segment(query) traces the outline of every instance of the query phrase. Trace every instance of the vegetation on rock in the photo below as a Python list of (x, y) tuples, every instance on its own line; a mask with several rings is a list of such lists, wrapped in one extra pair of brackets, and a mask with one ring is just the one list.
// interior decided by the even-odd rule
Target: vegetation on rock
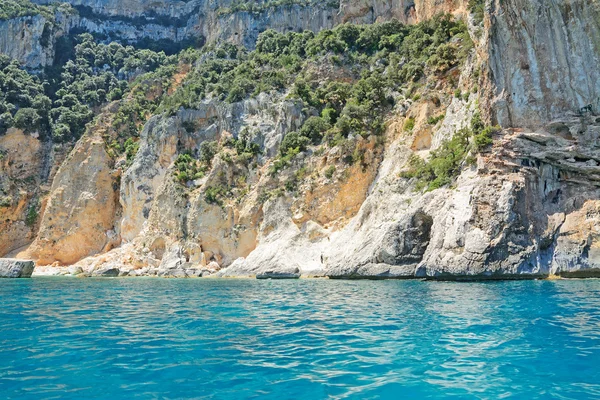
[[(365, 146), (356, 141), (381, 136), (385, 126), (385, 118), (399, 102), (418, 101), (421, 95), (418, 89), (430, 79), (439, 79), (464, 62), (473, 45), (463, 22), (446, 15), (439, 16), (409, 27), (395, 20), (367, 25), (342, 24), (331, 30), (281, 33), (271, 30), (261, 33), (253, 51), (227, 43), (207, 45), (202, 50), (190, 49), (172, 55), (115, 43), (101, 43), (90, 34), (63, 37), (57, 44), (61, 51), (56, 65), (38, 76), (30, 74), (5, 56), (0, 57), (0, 135), (12, 126), (49, 137), (55, 142), (74, 142), (84, 133), (86, 126), (107, 103), (116, 102), (108, 131), (104, 135), (108, 152), (114, 158), (122, 157), (125, 167), (131, 165), (140, 145), (139, 132), (150, 117), (158, 113), (174, 115), (182, 109), (195, 109), (211, 99), (233, 104), (266, 92), (288, 100), (302, 107), (302, 123), (296, 131), (285, 132), (276, 157), (269, 165), (271, 177), (286, 169), (301, 152), (323, 152), (322, 147), (339, 148), (339, 159), (348, 165), (359, 162), (365, 167)], [(182, 149), (174, 164), (174, 179), (190, 188), (210, 171), (217, 156), (240, 171), (257, 167), (262, 146), (253, 139), (258, 135), (245, 126), (238, 134), (220, 141), (205, 142), (197, 149)], [(413, 160), (411, 174), (430, 188), (442, 186), (450, 182), (468, 154), (489, 144), (490, 130), (474, 128), (458, 134), (436, 151), (428, 162)], [(232, 12), (243, 10), (252, 12), (288, 4), (310, 4), (291, 1), (233, 2)], [(230, 190), (230, 186), (213, 183), (205, 188), (206, 201), (218, 205)], [(340, 165), (328, 165), (321, 173), (328, 179), (345, 176)], [(181, 127), (191, 136), (198, 128), (195, 122), (184, 122)], [(295, 175), (285, 183), (287, 190), (296, 190), (300, 178)], [(412, 132), (416, 121), (408, 116), (403, 126), (406, 132)], [(428, 123), (434, 125), (443, 118), (443, 114), (429, 118)]]
[(51, 101), (49, 97), (45, 95), (45, 91), (43, 83), (37, 76), (27, 73), (17, 62), (4, 55), (0, 54), (0, 135), (4, 134), (8, 128), (15, 126), (24, 129), (28, 132), (33, 132), (39, 130), (47, 130), (49, 127), (49, 118), (48, 113), (51, 107)]
[(451, 184), (459, 174), (463, 164), (472, 162), (474, 155), (482, 151), (492, 143), (492, 135), (501, 129), (499, 127), (485, 126), (478, 113), (473, 116), (470, 127), (462, 129), (456, 133), (451, 139), (445, 141), (436, 149), (431, 152), (427, 161), (413, 153), (409, 162), (409, 170), (402, 173), (402, 177), (410, 179), (416, 178), (416, 186), (417, 190), (427, 189), (432, 190)]
[[(302, 103), (306, 119), (299, 131), (286, 133), (280, 148), (280, 157), (271, 165), (271, 173), (275, 174), (284, 169), (297, 154), (324, 142), (331, 146), (339, 146), (348, 152), (346, 159), (352, 162), (355, 148), (347, 144), (349, 137), (380, 135), (384, 127), (383, 115), (392, 109), (398, 97), (423, 77), (443, 74), (463, 62), (472, 46), (465, 24), (446, 15), (440, 15), (433, 19), (410, 27), (394, 20), (370, 25), (343, 24), (333, 29), (319, 32), (283, 33), (267, 30), (260, 35), (256, 44), (256, 50), (249, 52), (243, 48), (228, 44), (207, 47), (198, 58), (198, 62), (174, 94), (165, 98), (158, 110), (173, 114), (181, 108), (196, 108), (204, 101), (214, 99), (232, 103), (266, 92), (279, 92)], [(415, 122), (408, 120), (405, 128), (410, 131)]]
[(469, 0), (469, 4), (468, 4), (470, 12), (473, 14), (474, 20), (477, 25), (481, 24), (484, 18), (485, 14), (485, 0)]
[[(0, 54), (0, 134), (4, 134), (9, 127), (14, 126), (30, 132), (38, 131), (42, 136), (51, 135), (55, 142), (75, 141), (84, 133), (87, 123), (91, 121), (98, 107), (110, 101), (120, 99), (128, 94), (131, 86), (139, 90), (131, 93), (132, 101), (122, 109), (121, 115), (116, 118), (117, 124), (133, 124), (153, 109), (139, 91), (140, 85), (129, 85), (134, 78), (150, 71), (156, 71), (155, 75), (146, 77), (146, 81), (163, 78), (173, 73), (173, 65), (178, 59), (148, 50), (138, 50), (131, 46), (123, 46), (117, 43), (103, 44), (97, 43), (92, 35), (84, 34), (76, 37), (72, 57), (61, 67), (47, 70), (41, 77), (28, 73), (16, 62)], [(130, 134), (137, 130), (130, 128)]]
[(31, 16), (41, 14), (45, 16), (50, 16), (51, 14), (49, 7), (38, 5), (28, 0), (2, 0), (0, 3), (0, 20), (4, 20), (26, 16)]
[(324, 2), (320, 0), (264, 0), (260, 1), (250, 0), (234, 0), (232, 4), (228, 7), (222, 7), (217, 10), (217, 15), (224, 16), (239, 12), (261, 13), (270, 9), (285, 6), (293, 6), (295, 5), (304, 7), (313, 6), (318, 6), (323, 5), (329, 8), (339, 8), (339, 0), (330, 0)]

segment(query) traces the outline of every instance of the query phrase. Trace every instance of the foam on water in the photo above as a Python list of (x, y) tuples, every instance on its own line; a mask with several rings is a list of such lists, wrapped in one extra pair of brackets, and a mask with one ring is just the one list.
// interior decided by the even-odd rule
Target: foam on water
[(0, 281), (0, 397), (20, 399), (62, 398), (94, 398), (117, 399), (142, 398), (211, 398), (220, 399), (265, 398), (290, 399), (349, 398), (363, 399), (374, 398), (600, 398), (600, 280), (482, 283), (389, 282), (305, 280), (297, 281), (120, 279), (45, 279)]

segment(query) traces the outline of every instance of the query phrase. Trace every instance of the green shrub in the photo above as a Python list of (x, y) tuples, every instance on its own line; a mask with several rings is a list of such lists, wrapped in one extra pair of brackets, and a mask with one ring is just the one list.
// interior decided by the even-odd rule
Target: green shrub
[(333, 165), (331, 165), (325, 170), (324, 175), (327, 179), (331, 179), (334, 175), (336, 171), (336, 167)]
[(210, 141), (206, 142), (203, 142), (200, 147), (200, 161), (207, 165), (211, 165), (212, 161), (219, 150), (218, 142), (214, 141)]
[(330, 123), (324, 118), (314, 116), (307, 119), (300, 130), (299, 134), (310, 139), (313, 144), (319, 144), (321, 141), (325, 132), (331, 128)]
[(243, 12), (256, 13), (256, 14), (261, 13), (273, 8), (295, 5), (305, 7), (309, 6), (318, 7), (335, 8), (339, 7), (339, 0), (323, 2), (319, 0), (266, 0), (263, 2), (258, 2), (250, 0), (235, 0), (227, 7), (219, 7), (216, 11), (216, 16), (223, 17), (235, 13)]
[(485, 0), (470, 0), (468, 5), (469, 7), (470, 12), (473, 14), (474, 18), (475, 24), (478, 25), (482, 23), (485, 15)]
[(410, 171), (403, 176), (408, 177), (414, 177), (418, 179), (417, 186), (418, 191), (424, 188), (428, 190), (433, 190), (441, 187), (450, 184), (453, 180), (460, 172), (460, 168), (466, 157), (469, 147), (469, 131), (463, 130), (456, 133), (453, 138), (442, 143), (440, 147), (431, 152), (428, 162), (424, 162), (416, 158), (412, 158), (409, 163)]
[(297, 154), (301, 152), (306, 150), (307, 146), (310, 142), (309, 138), (301, 135), (297, 132), (289, 132), (284, 138), (280, 146), (280, 154), (283, 156), (294, 153)]
[(14, 117), (14, 126), (27, 132), (34, 132), (38, 130), (41, 119), (36, 110), (32, 108), (20, 108), (16, 113)]
[(411, 117), (409, 118), (407, 118), (404, 124), (403, 129), (406, 132), (412, 132), (415, 126), (415, 119)]
[(482, 151), (493, 143), (492, 135), (497, 131), (496, 128), (490, 127), (486, 127), (479, 133), (474, 136), (474, 141), (477, 151), (481, 152)]
[(39, 14), (43, 14), (48, 19), (52, 19), (52, 11), (51, 7), (38, 5), (28, 0), (2, 0), (0, 3), (0, 21), (10, 19), (26, 16), (31, 16)]
[(497, 126), (486, 126), (481, 118), (480, 113), (478, 112), (474, 114), (474, 115), (471, 121), (471, 126), (470, 128), (473, 135), (475, 148), (477, 152), (481, 152), (487, 147), (493, 144), (493, 135), (501, 130), (501, 127)]
[(285, 154), (281, 154), (276, 160), (274, 160), (270, 168), (270, 176), (274, 176), (282, 170), (289, 166), (292, 159), (300, 152), (299, 148), (289, 148)]
[(439, 114), (441, 115), (429, 117), (427, 122), (431, 125), (435, 125), (439, 122), (445, 118), (445, 114)]
[(199, 179), (203, 177), (209, 166), (208, 164), (195, 159), (188, 153), (182, 153), (184, 154), (179, 154), (174, 164), (175, 165), (174, 174), (177, 181), (183, 184), (187, 184), (189, 181)]
[(131, 166), (136, 155), (139, 149), (139, 142), (132, 138), (129, 138), (125, 141), (124, 146), (126, 157), (127, 166)]
[(458, 64), (457, 53), (456, 47), (452, 44), (446, 43), (441, 45), (435, 50), (434, 54), (430, 57), (427, 64), (437, 72), (441, 73), (445, 72)]
[(13, 126), (14, 126), (14, 119), (10, 112), (6, 112), (2, 114), (0, 114), (0, 135), (1, 135), (5, 134), (8, 129)]
[(213, 204), (223, 206), (223, 198), (228, 194), (228, 190), (224, 187), (219, 185), (220, 186), (210, 186), (206, 188), (205, 193), (205, 201), (209, 204)]
[(25, 221), (27, 226), (32, 227), (35, 225), (39, 216), (39, 212), (38, 210), (39, 206), (39, 202), (36, 198), (30, 205), (27, 212)]
[(327, 122), (328, 124), (332, 125), (336, 123), (338, 117), (338, 113), (336, 109), (331, 107), (327, 107), (321, 112), (321, 116), (323, 120)]
[(187, 172), (187, 171), (183, 170), (185, 171), (180, 171), (177, 175), (177, 180), (181, 183), (186, 183), (190, 178)]
[(0, 200), (0, 208), (4, 208), (9, 207), (12, 205), (12, 198), (8, 196), (4, 197), (1, 197)]
[(434, 190), (452, 183), (459, 174), (463, 164), (467, 163), (469, 156), (482, 151), (486, 147), (493, 143), (492, 134), (498, 130), (498, 127), (485, 126), (479, 114), (477, 112), (472, 119), (470, 128), (466, 128), (456, 132), (452, 138), (443, 142), (439, 147), (431, 152), (428, 161), (426, 162), (418, 156), (413, 154), (408, 163), (409, 169), (400, 176), (409, 179), (416, 178), (417, 181), (416, 186), (417, 190), (421, 190), (425, 188), (428, 190)]

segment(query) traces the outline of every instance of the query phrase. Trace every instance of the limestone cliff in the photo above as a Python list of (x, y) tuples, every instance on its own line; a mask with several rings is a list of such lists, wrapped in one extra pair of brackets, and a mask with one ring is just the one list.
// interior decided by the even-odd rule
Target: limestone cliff
[(489, 56), (495, 91), (492, 105), (498, 121), (505, 127), (516, 127), (539, 128), (552, 121), (564, 119), (566, 115), (576, 112), (581, 108), (590, 105), (597, 111), (600, 107), (600, 72), (598, 68), (600, 49), (600, 8), (597, 1), (530, 1), (512, 0), (508, 1), (494, 1), (490, 6), (491, 10)]
[[(279, 175), (272, 173), (283, 138), (302, 127), (307, 116), (300, 105), (283, 93), (265, 93), (231, 104), (215, 99), (206, 100), (196, 107), (153, 116), (146, 121), (139, 140), (139, 150), (128, 167), (110, 158), (97, 124), (82, 138), (55, 176), (35, 241), (26, 253), (42, 264), (72, 265), (70, 272), (97, 275), (219, 276), (369, 278), (494, 279), (544, 277), (554, 274), (567, 277), (600, 276), (600, 211), (600, 154), (597, 149), (600, 127), (599, 45), (600, 3), (595, 0), (486, 1), (482, 20), (470, 9), (468, 1), (348, 0), (336, 4), (270, 6), (255, 12), (233, 10), (228, 1), (158, 2), (133, 1), (125, 8), (121, 2), (76, 0), (70, 3), (88, 12), (77, 16), (78, 26), (131, 39), (146, 37), (179, 40), (199, 33), (209, 40), (227, 40), (253, 47), (259, 32), (271, 27), (280, 31), (323, 30), (344, 22), (361, 23), (393, 18), (411, 24), (442, 12), (449, 12), (466, 21), (474, 45), (462, 65), (394, 95), (395, 107), (386, 117), (382, 137), (354, 135), (348, 138), (361, 163), (348, 163), (340, 147), (300, 152)], [(502, 128), (493, 132), (493, 143), (473, 159), (462, 163), (457, 179), (450, 184), (424, 189), (408, 174), (416, 154), (427, 159), (480, 116)], [(178, 155), (199, 155), (204, 143), (238, 140), (247, 133), (261, 151), (244, 164), (233, 151), (225, 149), (198, 177), (177, 181)], [(0, 249), (0, 255), (28, 243), (36, 228), (13, 224), (1, 234), (11, 238), (11, 245)], [(22, 220), (29, 199), (11, 201), (7, 219)], [(315, 75), (344, 74), (315, 68)], [(11, 140), (8, 134), (0, 145), (9, 150)], [(34, 168), (36, 160), (23, 160)]]
[(40, 229), (35, 240), (26, 252), (27, 258), (32, 258), (42, 265), (56, 263), (70, 265), (85, 257), (107, 251), (120, 244), (115, 223), (119, 216), (118, 195), (115, 191), (119, 172), (111, 173), (111, 160), (105, 149), (105, 144), (101, 137), (102, 129), (107, 122), (100, 118), (96, 126), (91, 128), (87, 136), (81, 139), (63, 163), (55, 176), (46, 203)]
[(36, 70), (53, 64), (56, 50), (55, 46), (57, 38), (70, 32), (76, 25), (74, 18), (74, 10), (65, 3), (42, 10), (45, 12), (38, 14), (21, 16), (7, 19), (0, 19), (0, 52), (20, 61), (24, 65), (31, 69)]
[(36, 189), (40, 184), (40, 178), (42, 166), (42, 146), (39, 140), (16, 129), (11, 129), (7, 134), (0, 138), (0, 195), (0, 229), (2, 236), (0, 243), (0, 254), (5, 255), (30, 243), (35, 235), (35, 229), (40, 208), (39, 200), (35, 195)]
[[(54, 21), (49, 21), (40, 15), (23, 17), (0, 22), (0, 52), (13, 56), (32, 68), (51, 65), (54, 57), (53, 45), (57, 37), (67, 34), (71, 31), (85, 31), (106, 36), (112, 39), (134, 43), (142, 39), (179, 41), (188, 40), (227, 41), (253, 48), (259, 33), (267, 29), (274, 29), (281, 32), (310, 30), (315, 32), (332, 27), (344, 22), (367, 23), (395, 18), (403, 22), (412, 23), (422, 21), (442, 12), (448, 12), (460, 15), (467, 15), (467, 0), (458, 0), (439, 2), (428, 0), (351, 0), (323, 2), (315, 1), (309, 3), (300, 1), (282, 5), (271, 5), (269, 1), (256, 2), (262, 6), (255, 11), (247, 11), (231, 8), (236, 2), (231, 0), (159, 1), (134, 0), (125, 2), (110, 0), (70, 0), (65, 2), (73, 7), (56, 11)], [(62, 4), (62, 1), (46, 0), (34, 0), (39, 4)]]
[(50, 33), (44, 31), (47, 27), (48, 22), (42, 15), (35, 15), (0, 21), (0, 52), (19, 60), (30, 67), (35, 68), (51, 64), (54, 55), (51, 48), (42, 38)]

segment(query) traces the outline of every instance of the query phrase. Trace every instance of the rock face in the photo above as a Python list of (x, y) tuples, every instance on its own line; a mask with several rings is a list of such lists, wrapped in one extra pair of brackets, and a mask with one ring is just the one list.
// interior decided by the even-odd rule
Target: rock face
[(6, 134), (0, 137), (0, 187), (0, 230), (2, 234), (0, 242), (0, 254), (5, 255), (31, 243), (35, 236), (41, 206), (37, 194), (43, 172), (44, 147), (35, 135), (24, 134), (21, 130), (11, 128)]
[[(498, 122), (507, 127), (519, 127), (538, 128), (556, 119), (564, 118), (565, 114), (577, 112), (581, 108), (591, 104), (595, 112), (600, 112), (600, 71), (597, 67), (600, 50), (600, 4), (596, 1), (564, 0), (497, 0), (491, 3), (492, 16), (489, 49), (490, 63), (496, 88), (494, 108)], [(544, 38), (543, 43), (538, 38)]]
[[(68, 24), (130, 40), (167, 38), (177, 40), (202, 34), (209, 40), (229, 40), (252, 47), (260, 30), (319, 30), (345, 22), (370, 22), (394, 17), (411, 24), (448, 11), (467, 20), (476, 47), (465, 64), (453, 77), (460, 95), (441, 96), (444, 82), (424, 86), (436, 96), (404, 99), (388, 118), (383, 143), (360, 137), (347, 138), (364, 154), (362, 166), (346, 167), (336, 149), (301, 153), (277, 178), (268, 173), (285, 135), (300, 128), (306, 117), (301, 105), (281, 94), (264, 94), (232, 105), (211, 99), (193, 110), (180, 110), (173, 116), (160, 115), (150, 118), (143, 127), (138, 154), (121, 178), (103, 146), (101, 121), (82, 138), (55, 176), (35, 241), (25, 254), (44, 264), (72, 265), (72, 270), (62, 267), (59, 273), (95, 276), (116, 276), (297, 278), (303, 276), (354, 279), (507, 279), (600, 276), (600, 116), (600, 69), (600, 3), (595, 0), (487, 0), (485, 20), (480, 24), (468, 9), (468, 1), (398, 0), (343, 0), (337, 8), (326, 4), (274, 6), (256, 13), (227, 11), (231, 1), (153, 2), (148, 1), (71, 0), (80, 11)], [(501, 124), (493, 145), (472, 163), (465, 163), (454, 185), (430, 191), (416, 190), (414, 181), (402, 177), (414, 153), (424, 157), (469, 124), (479, 109), (488, 122)], [(182, 185), (174, 180), (176, 157), (185, 150), (196, 156), (203, 142), (239, 137), (251, 128), (250, 140), (262, 149), (251, 168), (228, 158), (215, 158), (205, 176)], [(29, 242), (21, 237), (34, 235), (34, 229), (18, 223), (31, 200), (19, 198), (2, 215), (13, 221), (3, 226), (0, 255)], [(230, 187), (240, 201), (214, 201), (208, 191), (221, 187)], [(17, 164), (2, 164), (3, 171), (10, 171), (20, 164), (37, 170), (36, 160), (12, 153)], [(286, 184), (299, 186), (292, 197), (277, 189)], [(42, 59), (32, 50), (16, 54), (23, 59)], [(36, 149), (34, 139), (19, 137), (19, 142)], [(13, 149), (11, 132), (0, 145)], [(415, 128), (409, 133), (403, 127), (410, 118)], [(323, 173), (330, 164), (342, 169)], [(297, 183), (299, 175), (311, 184)], [(440, 122), (428, 122), (442, 114)], [(142, 27), (131, 26), (134, 18)]]
[(28, 16), (8, 20), (0, 21), (0, 52), (8, 55), (20, 61), (24, 64), (32, 68), (36, 68), (51, 64), (54, 56), (52, 47), (47, 44), (44, 47), (44, 31), (47, 27), (48, 21), (40, 15), (35, 16)]
[(27, 251), (25, 255), (36, 260), (43, 265), (58, 262), (62, 264), (72, 264), (87, 256), (107, 251), (119, 244), (118, 227), (115, 227), (115, 219), (119, 211), (115, 186), (117, 177), (112, 175), (110, 165), (112, 161), (106, 152), (104, 142), (101, 138), (102, 127), (109, 123), (100, 117), (96, 126), (77, 145), (64, 162), (54, 179), (36, 240)]
[(0, 278), (30, 278), (33, 272), (35, 267), (35, 262), (31, 261), (12, 259), (0, 259)]
[[(26, 16), (4, 20), (0, 20), (0, 52), (20, 61), (25, 66), (33, 70), (40, 70), (46, 66), (52, 65), (55, 55), (57, 38), (69, 32), (77, 26), (79, 19), (68, 5), (63, 4), (47, 11), (44, 15), (36, 15)], [(53, 15), (49, 20), (48, 14)]]

